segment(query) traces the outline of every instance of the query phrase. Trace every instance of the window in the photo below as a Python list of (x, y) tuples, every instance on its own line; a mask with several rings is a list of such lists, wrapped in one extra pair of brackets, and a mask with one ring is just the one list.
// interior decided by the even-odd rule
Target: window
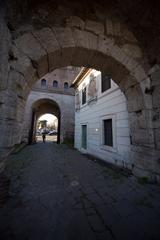
[(87, 125), (82, 125), (82, 147), (83, 149), (87, 149)]
[(103, 145), (104, 145), (108, 146), (113, 147), (113, 139), (112, 124), (112, 119), (104, 119), (103, 122)]
[(64, 89), (68, 89), (69, 86), (67, 81), (66, 83), (65, 81), (64, 85)]
[(93, 78), (93, 79), (90, 80), (88, 88), (88, 95), (90, 99), (92, 99), (96, 97), (97, 95), (96, 81), (97, 80)]
[(102, 92), (103, 92), (111, 88), (111, 77), (107, 76), (102, 73), (101, 76), (101, 86)]
[(41, 86), (44, 87), (46, 86), (46, 81), (47, 80), (43, 79), (41, 81)]
[(86, 102), (86, 88), (85, 86), (82, 90), (82, 104), (83, 106)]
[(57, 88), (58, 86), (58, 81), (54, 80), (53, 83), (53, 87)]
[(79, 91), (77, 89), (75, 96), (75, 106), (76, 110), (79, 110), (80, 108), (80, 98)]

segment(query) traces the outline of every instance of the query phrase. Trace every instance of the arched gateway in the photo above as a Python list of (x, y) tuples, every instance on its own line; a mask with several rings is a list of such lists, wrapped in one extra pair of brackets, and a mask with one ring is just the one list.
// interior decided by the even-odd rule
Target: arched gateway
[[(94, 68), (102, 72), (111, 76), (126, 96), (129, 116), (131, 135), (131, 143), (132, 143), (130, 155), (134, 162), (133, 169), (137, 174), (140, 172), (146, 175), (148, 174), (153, 177), (160, 175), (160, 169), (158, 161), (159, 157), (159, 142), (153, 121), (153, 108), (151, 78), (152, 71), (157, 71), (155, 68), (149, 71), (150, 68), (144, 64), (144, 59), (143, 54), (135, 37), (121, 21), (108, 14), (106, 18), (105, 24), (97, 19), (93, 20), (83, 19), (78, 16), (70, 14), (65, 20), (63, 26), (59, 23), (55, 24), (50, 22), (48, 24), (37, 26), (33, 22), (28, 26), (24, 25), (25, 31), (21, 31), (23, 25), (18, 27), (10, 48), (10, 54), (7, 89), (2, 92), (3, 102), (11, 108), (5, 112), (3, 105), (1, 108), (5, 121), (1, 120), (2, 134), (5, 137), (1, 139), (1, 150), (10, 148), (15, 144), (20, 143), (22, 138), (22, 129), (25, 103), (31, 88), (36, 81), (47, 73), (61, 67), (68, 66), (81, 66)], [(19, 128), (18, 134), (14, 135), (13, 128)], [(158, 125), (159, 120), (156, 120)]]
[[(57, 143), (60, 143), (60, 133), (61, 126), (60, 128), (61, 122), (61, 113), (60, 108), (56, 102), (50, 99), (44, 99), (42, 98), (32, 103), (32, 106), (27, 105), (26, 111), (28, 111), (28, 122), (26, 122), (26, 125), (30, 124), (29, 125), (31, 126), (26, 126), (26, 130), (25, 134), (27, 134), (26, 138), (30, 141), (28, 142), (31, 143), (35, 141), (36, 133), (36, 128), (37, 120), (43, 115), (47, 113), (48, 113), (52, 114), (56, 116), (58, 120), (58, 130)], [(28, 135), (29, 133), (29, 137)]]

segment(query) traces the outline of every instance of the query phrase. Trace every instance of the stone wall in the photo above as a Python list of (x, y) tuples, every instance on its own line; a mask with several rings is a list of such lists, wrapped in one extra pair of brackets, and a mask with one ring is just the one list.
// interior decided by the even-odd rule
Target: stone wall
[[(9, 145), (10, 145), (11, 133), (10, 131), (14, 125), (14, 110), (10, 103), (15, 100), (14, 99), (15, 94), (12, 90), (8, 88), (8, 78), (10, 68), (8, 60), (9, 58), (9, 53), (11, 45), (11, 36), (4, 19), (4, 10), (1, 5), (0, 12), (0, 33), (1, 31), (0, 38), (0, 53), (1, 51), (0, 58), (0, 130), (1, 134), (0, 141), (0, 155), (3, 160), (3, 156), (4, 157)], [(1, 168), (1, 164), (0, 162), (0, 166)], [(9, 128), (7, 127), (10, 126)]]

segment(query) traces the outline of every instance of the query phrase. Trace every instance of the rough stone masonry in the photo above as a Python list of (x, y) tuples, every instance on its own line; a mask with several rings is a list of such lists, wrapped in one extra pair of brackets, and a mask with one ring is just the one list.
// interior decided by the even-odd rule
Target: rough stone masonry
[(24, 119), (24, 111), (27, 98), (33, 84), (41, 77), (54, 69), (70, 65), (92, 67), (110, 74), (126, 96), (130, 122), (130, 135), (132, 144), (130, 156), (134, 162), (133, 167), (133, 172), (138, 175), (148, 176), (153, 180), (159, 181), (160, 171), (160, 89), (160, 65), (159, 67), (160, 55), (159, 44), (160, 28), (159, 1), (157, 0), (147, 3), (143, 0), (140, 5), (138, 0), (131, 2), (127, 0), (123, 2), (119, 0), (103, 2), (103, 0), (95, 1), (86, 0), (80, 3), (77, 1), (25, 1), (1, 1), (0, 12), (0, 50), (1, 54), (0, 59), (0, 144), (1, 166), (4, 158), (16, 144), (20, 144), (22, 140), (22, 131)]

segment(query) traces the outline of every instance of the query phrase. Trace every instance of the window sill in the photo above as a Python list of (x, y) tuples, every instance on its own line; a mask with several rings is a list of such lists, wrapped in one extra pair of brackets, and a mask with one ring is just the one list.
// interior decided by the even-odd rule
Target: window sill
[(93, 97), (92, 97), (87, 101), (88, 105), (92, 103), (97, 101), (97, 96)]
[(112, 147), (105, 145), (101, 145), (100, 148), (102, 150), (111, 152), (115, 152), (116, 154), (117, 150), (115, 147)]
[(105, 96), (110, 94), (119, 89), (118, 87), (112, 88), (111, 86), (111, 88), (103, 92), (100, 92), (98, 96), (98, 98), (101, 98)]
[(88, 105), (87, 102), (86, 103), (82, 105), (81, 103), (80, 109), (82, 109)]

